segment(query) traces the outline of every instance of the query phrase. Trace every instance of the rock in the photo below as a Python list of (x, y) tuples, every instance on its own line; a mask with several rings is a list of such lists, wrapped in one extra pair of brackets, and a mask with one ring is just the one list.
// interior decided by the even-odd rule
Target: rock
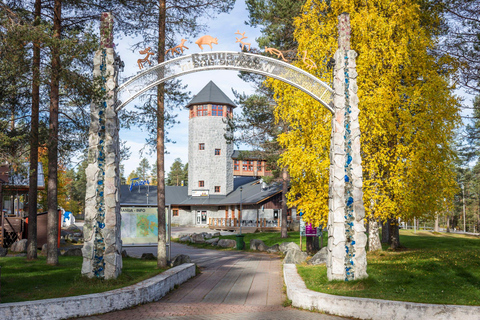
[(76, 232), (81, 232), (80, 228), (74, 224), (73, 224), (69, 226), (68, 226), (67, 230), (73, 233)]
[(236, 241), (231, 239), (220, 239), (217, 244), (219, 247), (228, 248), (232, 248), (236, 247)]
[(142, 260), (156, 260), (156, 257), (152, 254), (154, 253), (143, 253), (141, 257)]
[(324, 247), (314, 255), (308, 262), (308, 264), (313, 265), (326, 264), (327, 258), (327, 247)]
[(203, 234), (193, 234), (191, 238), (191, 242), (194, 243), (205, 243), (205, 240)]
[(47, 256), (47, 245), (46, 243), (42, 245), (42, 247), (41, 251), (39, 255), (43, 256)]
[(73, 248), (66, 250), (63, 254), (63, 256), (82, 256), (82, 252), (80, 247), (78, 248)]
[(5, 257), (7, 255), (8, 251), (8, 249), (6, 248), (0, 247), (0, 257)]
[(251, 239), (253, 240), (250, 240), (250, 250), (255, 251), (267, 251), (268, 248), (262, 240), (255, 239)]
[(292, 242), (284, 242), (280, 244), (279, 249), (284, 254), (291, 249), (295, 249), (299, 251), (300, 251), (300, 248), (296, 243)]
[(204, 242), (207, 243), (208, 243), (212, 245), (212, 246), (216, 246), (218, 244), (219, 238), (211, 238), (213, 239), (209, 239)]
[(212, 238), (212, 234), (208, 233), (205, 233), (204, 235), (204, 239), (211, 239)]
[(216, 232), (211, 236), (214, 237), (220, 237), (221, 233), (220, 235), (220, 232)]
[(27, 239), (22, 239), (12, 244), (12, 245), (10, 248), (11, 251), (14, 252), (26, 252), (27, 248)]
[(126, 258), (129, 257), (126, 250), (123, 250), (122, 253), (122, 258)]
[(178, 240), (181, 242), (190, 242), (191, 240), (190, 236), (186, 235), (188, 236), (183, 236)]
[(279, 244), (276, 244), (272, 246), (267, 249), (266, 251), (270, 253), (276, 253), (280, 251), (279, 248)]
[(287, 251), (285, 258), (283, 262), (285, 264), (299, 264), (304, 262), (308, 256), (306, 252), (303, 252), (299, 250), (292, 249)]
[(170, 261), (169, 265), (170, 267), (174, 267), (185, 263), (191, 263), (191, 260), (189, 256), (188, 255), (180, 254), (176, 256), (175, 256), (172, 261)]

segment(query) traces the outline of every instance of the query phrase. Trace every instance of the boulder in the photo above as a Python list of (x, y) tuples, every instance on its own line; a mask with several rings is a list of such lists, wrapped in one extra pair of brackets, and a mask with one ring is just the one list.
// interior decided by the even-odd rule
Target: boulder
[(314, 255), (308, 262), (308, 264), (313, 265), (326, 264), (327, 258), (327, 247), (324, 247)]
[(212, 246), (216, 246), (218, 244), (219, 240), (219, 238), (214, 238), (206, 240), (205, 239), (205, 243), (208, 243), (212, 245)]
[(193, 234), (191, 238), (191, 242), (194, 243), (205, 243), (205, 240), (203, 234)]
[(8, 251), (8, 249), (6, 248), (0, 247), (0, 257), (5, 257), (7, 255)]
[(178, 240), (181, 242), (190, 242), (191, 240), (190, 236), (186, 235), (188, 236), (183, 236)]
[(285, 258), (283, 262), (285, 264), (299, 264), (304, 262), (308, 256), (306, 252), (303, 252), (299, 250), (291, 249), (287, 251)]
[(211, 239), (213, 237), (212, 234), (208, 233), (204, 233), (204, 239)]
[(213, 237), (220, 237), (221, 233), (220, 235), (220, 232), (215, 232), (213, 235)]
[(280, 251), (279, 248), (279, 244), (276, 244), (272, 246), (267, 249), (266, 251), (270, 253), (276, 253)]
[(24, 239), (14, 242), (10, 248), (11, 251), (14, 252), (26, 252), (27, 250), (27, 239)]
[(255, 251), (267, 251), (268, 248), (262, 240), (255, 239), (251, 239), (253, 240), (250, 240), (250, 250)]
[(232, 248), (236, 247), (236, 241), (231, 239), (220, 239), (217, 244), (219, 247), (228, 248)]
[(80, 228), (74, 224), (73, 224), (69, 226), (68, 226), (67, 230), (70, 232), (74, 233), (77, 232), (81, 232)]
[(154, 253), (143, 253), (141, 257), (142, 260), (156, 260), (156, 257), (152, 254)]
[(42, 248), (40, 254), (42, 256), (47, 256), (47, 245), (46, 243), (42, 245)]
[(290, 249), (294, 249), (300, 251), (300, 248), (296, 243), (292, 242), (284, 242), (280, 244), (279, 249), (282, 253), (286, 254)]
[(80, 247), (76, 248), (72, 248), (67, 250), (63, 253), (63, 256), (82, 256), (82, 251)]
[(174, 267), (185, 263), (191, 263), (191, 260), (189, 256), (188, 255), (180, 254), (176, 256), (175, 256), (172, 261), (170, 261), (169, 265), (170, 267)]

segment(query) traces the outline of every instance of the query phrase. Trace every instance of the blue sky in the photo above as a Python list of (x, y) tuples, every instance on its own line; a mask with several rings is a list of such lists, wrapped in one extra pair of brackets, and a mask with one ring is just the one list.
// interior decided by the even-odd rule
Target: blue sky
[[(208, 18), (209, 29), (205, 34), (218, 38), (218, 45), (213, 44), (213, 51), (240, 51), (239, 44), (235, 43), (236, 31), (244, 32), (249, 37), (243, 41), (252, 43), (252, 47), (257, 47), (255, 39), (260, 36), (260, 30), (245, 25), (248, 15), (244, 1), (237, 0), (234, 9), (228, 14), (222, 14)], [(187, 89), (193, 95), (197, 93), (211, 80), (234, 101), (232, 88), (240, 92), (253, 93), (255, 89), (249, 84), (244, 82), (238, 77), (238, 73), (234, 71), (221, 70), (195, 73), (180, 77), (183, 83), (188, 85)], [(173, 128), (169, 130), (169, 138), (177, 142), (166, 144), (166, 148), (169, 153), (165, 155), (165, 168), (167, 172), (176, 158), (180, 158), (184, 164), (188, 162), (188, 113), (181, 105), (176, 111), (180, 123)], [(125, 177), (136, 168), (142, 156), (146, 157), (152, 166), (155, 162), (155, 154), (150, 155), (145, 151), (141, 157), (140, 151), (145, 145), (147, 134), (139, 129), (126, 130), (120, 129), (120, 138), (126, 142), (131, 152), (130, 159), (121, 162), (125, 167)], [(136, 40), (124, 38), (115, 46), (125, 64), (125, 69), (121, 76), (126, 77), (132, 76), (138, 72), (137, 59), (144, 57), (137, 52), (132, 53), (130, 47)], [(190, 49), (183, 52), (186, 54), (201, 52), (200, 48), (195, 44), (196, 38), (187, 38), (186, 46)], [(126, 108), (132, 108), (135, 103), (131, 102)], [(210, 51), (208, 45), (203, 51)], [(239, 107), (234, 112), (239, 115)], [(185, 36), (179, 35), (178, 40)]]

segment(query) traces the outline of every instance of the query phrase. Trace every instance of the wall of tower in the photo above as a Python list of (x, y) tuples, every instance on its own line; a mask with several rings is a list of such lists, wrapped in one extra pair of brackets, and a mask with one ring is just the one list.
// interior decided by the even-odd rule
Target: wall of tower
[[(189, 145), (188, 164), (189, 168), (188, 173), (188, 194), (192, 196), (192, 190), (208, 190), (209, 195), (226, 195), (233, 190), (233, 161), (231, 157), (233, 150), (233, 144), (227, 144), (226, 140), (224, 136), (226, 132), (225, 117), (207, 116), (189, 118)], [(220, 149), (220, 154), (215, 156), (215, 149)], [(199, 187), (199, 181), (204, 181), (204, 187)], [(220, 187), (220, 192), (215, 192), (215, 186)], [(202, 142), (204, 145), (204, 149), (199, 148)]]

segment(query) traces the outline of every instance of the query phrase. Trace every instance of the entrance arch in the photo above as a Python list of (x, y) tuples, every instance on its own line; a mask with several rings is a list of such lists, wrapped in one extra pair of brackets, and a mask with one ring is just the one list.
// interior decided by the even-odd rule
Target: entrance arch
[(197, 72), (216, 70), (229, 70), (250, 72), (267, 76), (287, 83), (299, 89), (312, 97), (319, 102), (331, 112), (334, 113), (333, 100), (333, 89), (319, 79), (299, 68), (279, 60), (255, 54), (240, 52), (235, 52), (223, 51), (220, 52), (196, 53), (171, 59), (146, 70), (132, 77), (118, 87), (117, 91), (117, 103), (116, 112), (120, 110), (130, 102), (150, 89), (170, 79), (184, 75)]
[(298, 68), (281, 61), (263, 56), (240, 52), (220, 52), (198, 53), (176, 58), (162, 63), (132, 77), (117, 88), (118, 68), (113, 42), (113, 21), (111, 13), (103, 13), (100, 26), (101, 48), (94, 55), (94, 76), (101, 78), (101, 88), (105, 93), (104, 101), (92, 102), (89, 137), (88, 164), (86, 172), (85, 218), (82, 275), (108, 279), (118, 277), (122, 268), (122, 244), (120, 236), (121, 218), (120, 214), (119, 123), (117, 112), (142, 93), (169, 79), (196, 72), (214, 70), (236, 70), (262, 74), (285, 82), (307, 93), (333, 113), (330, 161), (327, 274), (329, 280), (353, 280), (367, 277), (366, 268), (366, 239), (364, 223), (365, 213), (363, 201), (359, 116), (357, 91), (356, 52), (350, 49), (350, 23), (348, 14), (344, 13), (339, 16), (338, 32), (338, 49), (335, 53), (334, 90), (317, 78)]

